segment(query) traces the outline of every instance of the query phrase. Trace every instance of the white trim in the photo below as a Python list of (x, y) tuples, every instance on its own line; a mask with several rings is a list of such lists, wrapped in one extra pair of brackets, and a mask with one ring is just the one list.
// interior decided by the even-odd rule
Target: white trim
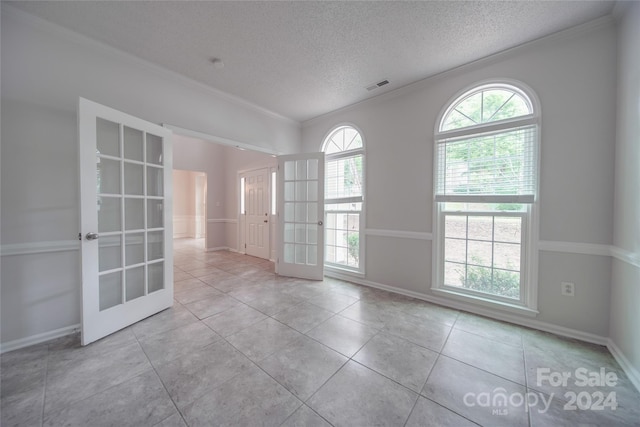
[(15, 340), (0, 344), (0, 353), (3, 353), (23, 348), (48, 341), (57, 338), (72, 334), (78, 332), (80, 329), (80, 324), (73, 325), (46, 332)]
[(533, 318), (539, 314), (539, 310), (517, 303), (510, 303), (503, 300), (505, 299), (493, 299), (489, 297), (484, 297), (476, 293), (466, 292), (458, 292), (454, 289), (450, 287), (443, 288), (432, 287), (431, 290), (434, 294), (440, 294), (445, 298), (449, 298), (463, 302), (467, 302), (472, 301), (472, 304), (489, 309), (495, 310), (495, 309), (503, 311)]
[(612, 256), (612, 250), (610, 245), (574, 242), (552, 241), (540, 240), (538, 243), (538, 250), (543, 251), (578, 254), (605, 256)]
[(615, 343), (610, 337), (606, 344), (607, 347), (611, 353), (627, 375), (632, 383), (639, 392), (640, 390), (640, 373), (626, 357), (622, 351)]
[(498, 312), (494, 309), (487, 309), (470, 304), (420, 293), (387, 285), (332, 271), (328, 271), (326, 276), (349, 281), (354, 283), (379, 289), (403, 295), (459, 310), (464, 311), (507, 322), (548, 332), (567, 337), (573, 338), (600, 345), (607, 345), (608, 341), (606, 337), (548, 323), (507, 313)]
[(640, 269), (640, 255), (619, 247), (615, 246), (610, 246), (610, 255), (614, 258), (627, 263)]
[(391, 237), (400, 238), (422, 240), (433, 240), (433, 233), (425, 232), (406, 231), (400, 230), (376, 229), (365, 229), (364, 231), (367, 236)]
[(184, 128), (178, 126), (164, 123), (163, 126), (177, 134), (190, 137), (208, 142), (241, 149), (246, 150), (260, 152), (274, 156), (274, 155), (282, 154), (271, 149), (249, 143), (242, 142), (223, 137), (217, 136), (203, 132)]
[(57, 252), (78, 251), (80, 248), (80, 244), (79, 240), (60, 240), (56, 241), (46, 241), (11, 244), (5, 244), (0, 247), (1, 256), (7, 256), (24, 255)]
[(211, 219), (207, 219), (207, 223), (229, 223), (234, 224), (238, 222), (238, 220), (237, 219), (229, 218), (209, 218)]
[(222, 246), (220, 247), (207, 248), (206, 247), (205, 252), (209, 252), (222, 251), (227, 250), (233, 252), (237, 252), (237, 251), (230, 248), (231, 247), (223, 246)]
[(108, 53), (134, 62), (159, 75), (179, 81), (185, 85), (202, 92), (207, 92), (226, 101), (241, 107), (247, 108), (283, 122), (300, 125), (299, 122), (237, 96), (197, 81), (178, 73), (92, 38), (18, 9), (2, 2), (2, 15), (10, 17), (25, 25), (30, 25), (41, 31), (46, 31), (55, 35), (60, 36), (75, 43), (80, 43), (92, 48), (100, 48)]

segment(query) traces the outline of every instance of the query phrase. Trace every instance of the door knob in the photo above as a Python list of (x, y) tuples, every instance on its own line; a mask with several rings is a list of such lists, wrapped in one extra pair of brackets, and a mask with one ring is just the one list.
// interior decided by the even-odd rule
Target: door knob
[(88, 240), (95, 240), (99, 238), (99, 234), (98, 233), (90, 232), (91, 233), (87, 233), (85, 237), (87, 241)]
[(318, 221), (318, 225), (321, 226), (323, 225), (323, 221)]

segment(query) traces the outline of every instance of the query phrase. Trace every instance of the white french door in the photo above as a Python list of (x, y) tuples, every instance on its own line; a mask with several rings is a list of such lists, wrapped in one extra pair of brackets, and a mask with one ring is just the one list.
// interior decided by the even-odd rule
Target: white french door
[(268, 168), (249, 172), (244, 174), (245, 182), (244, 192), (245, 206), (245, 254), (265, 259), (269, 259), (270, 244), (269, 239), (269, 179)]
[(172, 216), (172, 160), (171, 131), (159, 126), (80, 97), (78, 111), (81, 215), (82, 301), (82, 346), (90, 343), (173, 305)]
[(277, 273), (281, 275), (317, 280), (323, 280), (324, 269), (324, 153), (310, 153), (278, 157), (278, 204), (280, 237), (278, 245), (278, 252)]

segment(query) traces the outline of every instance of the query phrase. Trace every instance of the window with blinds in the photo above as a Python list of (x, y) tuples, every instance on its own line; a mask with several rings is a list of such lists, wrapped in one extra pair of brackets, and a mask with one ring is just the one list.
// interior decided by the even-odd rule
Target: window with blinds
[(533, 202), (536, 190), (536, 167), (534, 154), (537, 140), (537, 125), (529, 125), (491, 132), (466, 135), (455, 138), (444, 138), (437, 141), (437, 160), (438, 166), (436, 194), (436, 201), (467, 201), (470, 196), (484, 196), (483, 200), (489, 202), (499, 202), (506, 199), (516, 202), (525, 203)]
[(340, 126), (332, 131), (325, 140), (322, 149), (325, 153), (325, 265), (331, 267), (359, 272), (363, 272), (363, 265), (360, 261), (363, 247), (361, 225), (364, 200), (364, 146), (362, 137), (356, 129), (350, 126)]
[(499, 82), (477, 86), (450, 103), (445, 109), (435, 135), (434, 168), (434, 200), (437, 212), (435, 217), (434, 290), (440, 290), (479, 301), (535, 309), (537, 292), (534, 277), (537, 268), (532, 236), (537, 238), (537, 233), (532, 233), (537, 202), (539, 113), (525, 91), (514, 85)]

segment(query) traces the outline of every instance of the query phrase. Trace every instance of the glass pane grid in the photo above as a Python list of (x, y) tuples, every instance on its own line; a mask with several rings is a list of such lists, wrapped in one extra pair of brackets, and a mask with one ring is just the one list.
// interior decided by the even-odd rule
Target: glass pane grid
[(326, 212), (325, 246), (327, 253), (327, 262), (339, 265), (355, 268), (359, 268), (359, 257), (360, 253), (359, 240), (360, 232), (359, 225), (361, 212), (356, 212), (344, 213)]
[[(511, 235), (521, 235), (522, 218), (518, 216), (508, 217), (506, 222), (503, 216), (483, 215), (444, 215), (445, 228), (444, 285), (468, 289), (512, 299), (520, 299), (520, 260), (522, 247), (520, 243), (495, 241), (496, 234)], [(472, 232), (485, 238), (470, 238)]]
[[(100, 284), (99, 305), (102, 310), (124, 303), (164, 288), (164, 246), (163, 237), (164, 179), (162, 155), (162, 138), (106, 120), (98, 119), (97, 183), (99, 227), (103, 243), (100, 252)], [(156, 278), (152, 286), (148, 277)], [(154, 266), (150, 272), (147, 263)]]

